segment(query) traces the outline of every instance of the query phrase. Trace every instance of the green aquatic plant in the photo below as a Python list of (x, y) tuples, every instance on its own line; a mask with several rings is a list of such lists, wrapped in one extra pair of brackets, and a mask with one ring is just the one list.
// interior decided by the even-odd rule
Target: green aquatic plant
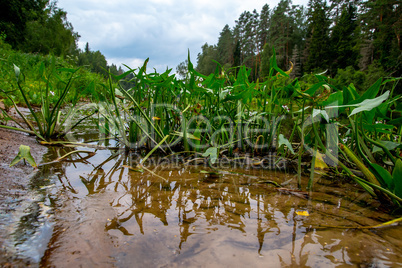
[[(77, 69), (72, 69), (66, 68), (56, 69), (55, 64), (55, 60), (53, 57), (52, 66), (46, 74), (44, 63), (42, 63), (38, 76), (40, 91), (36, 94), (40, 96), (41, 103), (40, 110), (34, 109), (32, 102), (22, 84), (24, 77), (19, 67), (14, 65), (15, 76), (16, 80), (17, 90), (11, 91), (0, 90), (4, 93), (14, 106), (16, 111), (23, 121), (24, 126), (15, 120), (19, 127), (13, 127), (4, 125), (0, 125), (0, 127), (25, 132), (36, 136), (41, 140), (45, 141), (53, 138), (62, 136), (77, 126), (80, 121), (67, 129), (63, 129), (65, 123), (73, 114), (73, 112), (79, 98), (77, 92), (71, 100), (70, 107), (62, 111), (63, 108), (66, 108), (66, 99), (70, 92), (71, 86), (76, 76)], [(16, 94), (19, 94), (23, 100), (23, 104), (29, 109), (29, 114), (33, 119), (28, 118), (28, 116), (21, 112), (14, 100)], [(68, 80), (63, 80), (57, 73), (60, 72), (67, 73)], [(94, 86), (91, 83), (89, 87)]]
[(18, 154), (17, 155), (12, 161), (9, 166), (11, 167), (12, 166), (16, 164), (22, 160), (27, 161), (32, 167), (36, 168), (37, 166), (37, 165), (33, 157), (30, 152), (30, 147), (25, 145), (20, 145)]
[[(99, 129), (108, 139), (113, 135), (127, 151), (145, 148), (152, 155), (159, 151), (164, 154), (179, 152), (187, 156), (194, 154), (203, 155), (211, 166), (217, 164), (223, 155), (239, 159), (245, 154), (256, 156), (274, 153), (281, 159), (297, 162), (298, 185), (301, 190), (301, 174), (307, 170), (311, 178), (305, 187), (312, 191), (317, 174), (338, 174), (352, 179), (373, 196), (385, 202), (391, 201), (398, 205), (402, 205), (401, 144), (402, 128), (400, 95), (393, 95), (399, 78), (384, 80), (380, 79), (360, 95), (352, 84), (342, 88), (332, 85), (329, 79), (322, 74), (315, 75), (316, 82), (306, 84), (299, 81), (304, 78), (290, 79), (289, 75), (292, 70), (284, 71), (278, 68), (274, 51), (268, 75), (264, 81), (250, 81), (250, 70), (243, 66), (225, 70), (218, 62), (215, 72), (207, 76), (197, 73), (189, 58), (187, 77), (180, 81), (169, 69), (162, 73), (147, 72), (148, 58), (139, 69), (131, 69), (120, 75), (109, 74), (108, 84), (102, 84), (102, 91), (95, 90), (95, 83), (89, 83), (86, 92), (97, 92), (97, 107), (94, 112), (99, 111)], [(39, 110), (34, 108), (22, 81), (24, 77), (19, 68), (15, 65), (16, 91), (2, 91), (12, 104), (17, 93), (29, 110), (29, 117), (16, 108), (23, 121), (19, 127), (0, 126), (23, 131), (35, 135), (44, 142), (59, 137), (79, 125), (86, 117), (93, 116), (92, 112), (79, 119), (72, 120), (79, 98), (71, 89), (78, 74), (78, 69), (56, 69), (54, 62), (51, 71), (40, 70), (36, 98), (40, 99), (41, 106)], [(71, 105), (62, 113), (68, 100), (72, 100)], [(311, 163), (306, 168), (305, 159)]]

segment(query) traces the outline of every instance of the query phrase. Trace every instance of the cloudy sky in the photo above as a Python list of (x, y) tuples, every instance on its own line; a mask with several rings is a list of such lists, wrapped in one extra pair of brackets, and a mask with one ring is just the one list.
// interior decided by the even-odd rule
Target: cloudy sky
[[(80, 34), (79, 47), (83, 49), (88, 41), (90, 49), (94, 51), (99, 50), (104, 54), (109, 64), (113, 63), (120, 67), (124, 63), (134, 69), (143, 64), (146, 58), (151, 58), (147, 68), (156, 68), (158, 72), (163, 72), (168, 67), (175, 71), (177, 65), (187, 58), (187, 53), (189, 48), (192, 62), (196, 65), (197, 54), (201, 51), (201, 46), (206, 42), (211, 45), (217, 43), (220, 32), (227, 23), (232, 28), (242, 12), (256, 9), (259, 13), (263, 5), (267, 3), (271, 10), (276, 6), (279, 0), (186, 0), (58, 0), (57, 6), (67, 12), (68, 21), (72, 23), (74, 30)], [(293, 4), (307, 5), (308, 0), (293, 0)]]

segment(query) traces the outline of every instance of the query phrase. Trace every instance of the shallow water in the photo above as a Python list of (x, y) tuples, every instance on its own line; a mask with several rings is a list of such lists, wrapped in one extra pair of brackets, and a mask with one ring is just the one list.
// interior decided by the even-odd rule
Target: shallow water
[[(279, 183), (288, 182), (285, 189), (296, 190), (296, 175), (255, 168), (237, 169), (227, 169), (223, 176), (211, 176), (200, 171), (210, 171), (207, 167), (177, 164), (169, 167), (165, 165), (148, 166), (157, 176), (147, 171), (140, 173), (129, 169), (126, 165), (133, 165), (132, 159), (138, 157), (107, 150), (76, 148), (95, 152), (94, 156), (88, 157), (85, 153), (73, 160), (42, 166), (42, 178), (50, 179), (46, 188), (53, 212), (51, 221), (54, 225), (53, 234), (41, 263), (45, 266), (70, 267), (114, 266), (119, 267), (180, 267), (184, 266), (219, 267), (242, 267), (246, 266), (263, 267), (339, 267), (397, 267), (402, 265), (401, 245), (402, 229), (399, 225), (379, 229), (329, 228), (321, 225), (342, 226), (372, 226), (394, 218), (378, 209), (380, 205), (359, 188), (346, 182), (317, 179), (307, 199), (301, 197), (288, 190), (280, 191), (266, 181), (270, 180)], [(62, 155), (68, 150), (52, 146), (47, 159), (55, 159), (55, 155)], [(307, 179), (303, 178), (303, 185), (307, 185)]]
[[(208, 167), (177, 164), (173, 166), (159, 165), (148, 166), (158, 177), (149, 172), (139, 173), (126, 168), (139, 156), (129, 156), (115, 151), (75, 148), (95, 152), (93, 156), (81, 155), (70, 160), (40, 167), (41, 174), (32, 184), (41, 193), (40, 198), (24, 211), (28, 216), (21, 221), (15, 235), (19, 243), (17, 252), (23, 255), (45, 267), (229, 267), (389, 267), (402, 267), (402, 229), (400, 225), (377, 229), (357, 229), (352, 227), (375, 225), (395, 218), (384, 212), (376, 201), (372, 199), (360, 188), (347, 182), (317, 178), (309, 198), (305, 199), (288, 190), (296, 190), (296, 175), (254, 168), (226, 168), (223, 177), (209, 176), (201, 171), (211, 171)], [(69, 149), (51, 146), (45, 161), (51, 161), (66, 153)], [(83, 135), (96, 129), (94, 124), (85, 124), (79, 129)], [(288, 182), (284, 191), (278, 191), (268, 180), (282, 184)], [(345, 229), (322, 226), (351, 226)], [(307, 186), (307, 178), (303, 178), (303, 186)]]

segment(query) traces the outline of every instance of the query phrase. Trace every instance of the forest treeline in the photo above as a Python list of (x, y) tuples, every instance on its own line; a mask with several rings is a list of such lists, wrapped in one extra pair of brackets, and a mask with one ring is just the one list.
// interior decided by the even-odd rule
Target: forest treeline
[[(251, 69), (250, 79), (262, 81), (268, 74), (270, 59), (274, 50), (279, 67), (288, 70), (293, 65), (292, 77), (299, 77), (309, 73), (320, 73), (326, 71), (326, 75), (336, 79), (341, 84), (355, 83), (361, 90), (377, 78), (389, 76), (398, 77), (402, 76), (402, 46), (401, 42), (402, 22), (402, 8), (399, 0), (354, 0), (350, 1), (340, 0), (310, 0), (307, 7), (292, 4), (292, 0), (281, 0), (277, 6), (271, 9), (268, 4), (264, 5), (259, 13), (255, 10), (242, 12), (232, 28), (225, 24), (219, 35), (217, 44), (212, 45), (205, 43), (197, 57), (196, 70), (205, 76), (215, 72), (218, 63), (226, 70), (232, 67), (244, 65)], [(92, 51), (87, 43), (84, 49), (78, 48), (79, 35), (67, 19), (67, 12), (57, 6), (57, 1), (41, 0), (10, 0), (0, 2), (0, 38), (11, 45), (13, 49), (28, 53), (51, 54), (60, 57), (74, 65), (85, 66), (90, 70), (107, 76), (108, 69), (115, 74), (122, 74), (122, 69), (113, 64), (108, 66), (105, 56), (99, 51)], [(178, 74), (185, 76), (187, 65), (185, 61), (176, 68)]]
[[(251, 69), (251, 79), (261, 81), (268, 75), (270, 59), (274, 48), (276, 52), (276, 57), (279, 67), (288, 70), (294, 63), (292, 75), (298, 77), (308, 73), (314, 73), (326, 71), (326, 75), (345, 80), (352, 80), (357, 85), (366, 76), (401, 76), (402, 48), (401, 40), (402, 18), (402, 11), (401, 2), (396, 0), (370, 0), (366, 1), (356, 0), (351, 1), (339, 0), (324, 1), (320, 0), (310, 0), (307, 7), (292, 4), (292, 0), (281, 0), (277, 6), (271, 9), (268, 4), (264, 5), (259, 14), (255, 8), (252, 12), (244, 11), (237, 19), (232, 29), (226, 24), (220, 33), (217, 44), (213, 45), (205, 43), (197, 57), (197, 71), (207, 76), (214, 72), (218, 63), (225, 69), (236, 66), (244, 65)], [(178, 73), (185, 74), (186, 61), (177, 66)]]
[(84, 50), (78, 48), (78, 41), (80, 36), (74, 29), (72, 25), (67, 19), (67, 12), (57, 6), (57, 1), (41, 0), (13, 0), (3, 1), (0, 1), (0, 36), (2, 40), (11, 45), (13, 49), (28, 53), (36, 53), (44, 55), (51, 54), (55, 56), (60, 57), (74, 65), (82, 66), (86, 66), (93, 72), (99, 73), (107, 76), (107, 69), (116, 74), (122, 73), (122, 70), (115, 65), (108, 66), (105, 56), (99, 51), (91, 51), (88, 42)]

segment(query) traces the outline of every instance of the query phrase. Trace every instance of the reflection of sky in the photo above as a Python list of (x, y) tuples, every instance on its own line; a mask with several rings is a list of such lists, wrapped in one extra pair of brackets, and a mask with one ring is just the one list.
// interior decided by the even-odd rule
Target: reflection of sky
[[(97, 155), (82, 162), (68, 163), (58, 175), (60, 179), (56, 184), (60, 190), (65, 189), (74, 200), (78, 199), (77, 212), (81, 221), (70, 228), (77, 233), (86, 234), (91, 237), (79, 236), (78, 241), (101, 240), (99, 236), (111, 237), (114, 243), (103, 245), (118, 262), (117, 266), (135, 262), (140, 266), (161, 266), (165, 264), (190, 265), (227, 265), (243, 266), (252, 264), (257, 267), (276, 266), (287, 265), (324, 267), (337, 265), (370, 263), (380, 265), (387, 263), (388, 259), (400, 261), (399, 244), (393, 244), (368, 231), (345, 229), (317, 229), (313, 227), (321, 224), (338, 225), (375, 225), (374, 217), (381, 215), (337, 195), (326, 194), (323, 189), (316, 189), (312, 200), (305, 200), (295, 196), (278, 192), (271, 186), (258, 184), (249, 176), (226, 174), (222, 177), (212, 178), (205, 174), (200, 174), (197, 167), (181, 167), (170, 170), (152, 169), (167, 180), (167, 182), (146, 172), (142, 173), (131, 171), (124, 167), (129, 162), (123, 153), (105, 161), (112, 153), (108, 151), (98, 151)], [(261, 170), (237, 170), (257, 177), (282, 182), (290, 179), (295, 175)], [(298, 216), (296, 211), (308, 211), (310, 216)], [(89, 210), (96, 210), (96, 217), (90, 216)], [(368, 214), (372, 219), (364, 217), (364, 213)], [(402, 233), (399, 226), (395, 231)], [(81, 255), (79, 260), (86, 257)]]

